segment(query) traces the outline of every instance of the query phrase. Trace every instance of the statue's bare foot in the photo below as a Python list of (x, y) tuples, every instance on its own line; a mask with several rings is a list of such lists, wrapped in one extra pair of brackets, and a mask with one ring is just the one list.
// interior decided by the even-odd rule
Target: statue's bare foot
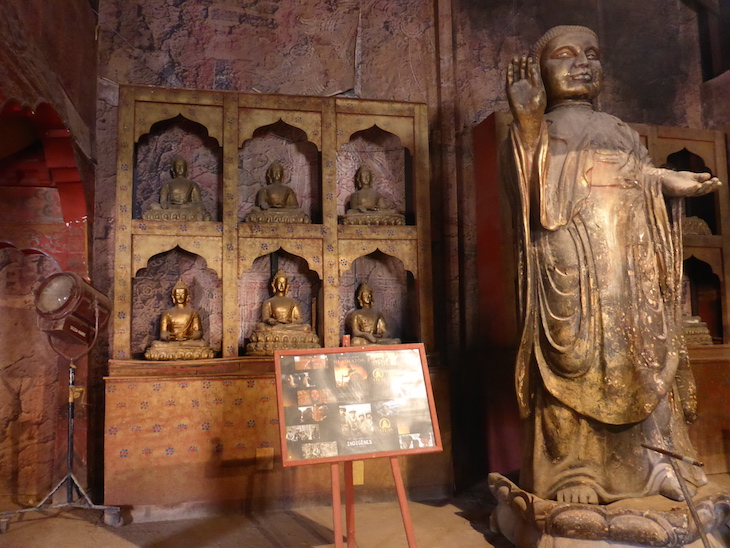
[[(664, 478), (660, 486), (659, 491), (660, 494), (670, 499), (677, 501), (684, 501), (685, 498), (675, 474), (671, 474)], [(696, 488), (688, 483), (687, 488), (691, 497), (693, 497), (696, 493)]]
[(557, 501), (560, 502), (587, 504), (598, 504), (598, 497), (596, 492), (591, 487), (584, 485), (575, 485), (559, 490), (557, 494)]

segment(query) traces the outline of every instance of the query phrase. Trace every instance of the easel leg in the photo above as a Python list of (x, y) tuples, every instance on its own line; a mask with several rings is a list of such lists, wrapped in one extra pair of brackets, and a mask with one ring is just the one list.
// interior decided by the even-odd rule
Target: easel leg
[(334, 544), (336, 548), (343, 548), (341, 505), (341, 499), (339, 475), (339, 467), (338, 463), (331, 463), (331, 470), (332, 501), (333, 509), (333, 522)]
[(397, 457), (390, 457), (392, 471), (396, 488), (407, 540), (409, 548), (416, 548), (417, 546), (409, 508), (401, 473), (399, 462)]
[(346, 521), (347, 527), (347, 544), (348, 548), (356, 548), (355, 529), (354, 489), (353, 474), (353, 461), (345, 461), (344, 466), (345, 492)]

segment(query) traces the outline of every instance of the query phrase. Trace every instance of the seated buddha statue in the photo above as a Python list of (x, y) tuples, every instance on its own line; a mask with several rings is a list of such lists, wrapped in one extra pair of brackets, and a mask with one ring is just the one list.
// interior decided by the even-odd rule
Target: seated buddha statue
[(378, 310), (373, 308), (373, 297), (372, 290), (368, 284), (364, 283), (357, 288), (356, 296), (359, 308), (348, 313), (345, 319), (345, 328), (347, 333), (351, 335), (350, 346), (384, 345), (401, 344), (400, 338), (390, 338), (384, 316)]
[(397, 213), (392, 209), (388, 208), (383, 196), (372, 187), (372, 173), (366, 166), (362, 166), (356, 171), (355, 182), (356, 191), (349, 197), (349, 208), (344, 216), (340, 220), (342, 224), (351, 225), (405, 225), (405, 219), (403, 215)]
[(144, 354), (147, 360), (179, 360), (208, 359), (213, 358), (213, 352), (202, 338), (203, 336), (202, 327), (199, 315), (195, 309), (189, 304), (190, 296), (187, 285), (180, 279), (172, 289), (171, 295), (174, 306), (163, 313), (160, 322), (160, 339), (153, 342)]
[(311, 222), (309, 216), (300, 209), (297, 197), (293, 189), (283, 182), (284, 171), (282, 165), (278, 162), (274, 162), (268, 169), (266, 175), (266, 185), (259, 190), (256, 197), (256, 204), (252, 211), (245, 216), (245, 222), (266, 223), (278, 222), (283, 223), (294, 223), (307, 224)]
[(173, 161), (170, 173), (173, 178), (162, 186), (159, 203), (154, 203), (143, 215), (144, 220), (173, 220), (196, 221), (209, 221), (212, 217), (205, 211), (202, 201), (201, 192), (198, 184), (187, 178), (188, 165), (185, 159), (178, 155)]
[(256, 355), (273, 355), (275, 350), (292, 349), (319, 348), (320, 344), (319, 338), (310, 325), (304, 322), (299, 303), (293, 298), (288, 296), (289, 286), (289, 279), (283, 271), (279, 270), (275, 275), (271, 284), (273, 296), (265, 301), (261, 307), (261, 320), (256, 326), (246, 347), (246, 353)]

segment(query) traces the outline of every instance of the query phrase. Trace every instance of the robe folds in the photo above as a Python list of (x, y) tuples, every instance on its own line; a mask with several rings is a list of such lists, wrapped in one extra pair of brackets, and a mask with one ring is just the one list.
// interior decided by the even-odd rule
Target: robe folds
[[(524, 147), (518, 127), (512, 126), (501, 169), (515, 195), (520, 277), (520, 303), (524, 325), (516, 366), (516, 387), (521, 414), (530, 423), (520, 486), (543, 498), (554, 498), (559, 490), (582, 484), (593, 488), (601, 502), (655, 494), (672, 470), (667, 458), (640, 446), (643, 442), (691, 456), (694, 452), (688, 439), (682, 404), (693, 397), (680, 314), (681, 248), (680, 237), (670, 221), (662, 193), (661, 172), (652, 165), (637, 133), (614, 116), (594, 111), (589, 105), (565, 105), (546, 113), (535, 149)], [(706, 481), (702, 473), (684, 466), (682, 474), (698, 486)]]

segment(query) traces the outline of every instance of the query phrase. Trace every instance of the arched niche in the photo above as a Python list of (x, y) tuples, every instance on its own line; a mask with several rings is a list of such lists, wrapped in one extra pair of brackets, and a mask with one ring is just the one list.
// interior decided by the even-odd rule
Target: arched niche
[(261, 318), (260, 312), (262, 303), (272, 296), (271, 283), (274, 274), (280, 269), (286, 273), (290, 282), (288, 295), (298, 302), (305, 322), (313, 326), (321, 334), (321, 300), (320, 296), (321, 282), (316, 273), (309, 269), (306, 260), (281, 250), (257, 258), (249, 270), (243, 272), (238, 281), (238, 297), (241, 326), (241, 338), (239, 342), (242, 352), (253, 330)]
[(390, 336), (400, 338), (405, 342), (417, 340), (418, 320), (416, 310), (417, 300), (413, 275), (405, 269), (403, 263), (397, 258), (378, 251), (374, 251), (355, 260), (352, 264), (352, 268), (342, 273), (339, 284), (339, 292), (340, 298), (338, 315), (340, 328), (340, 337), (345, 334), (345, 316), (357, 307), (356, 290), (361, 283), (366, 283), (373, 289), (373, 307), (384, 315)]
[(56, 259), (63, 269), (69, 269), (83, 276), (87, 276), (87, 238), (86, 221), (88, 217), (87, 203), (93, 203), (94, 189), (88, 180), (83, 180), (78, 165), (84, 166), (80, 140), (71, 134), (58, 114), (51, 105), (41, 102), (31, 108), (12, 99), (4, 103), (0, 112), (0, 201), (4, 206), (5, 215), (0, 224), (0, 231), (4, 238), (21, 248), (36, 247)]
[(411, 186), (412, 174), (410, 153), (403, 145), (399, 137), (374, 125), (369, 128), (353, 134), (348, 142), (341, 146), (337, 155), (337, 207), (338, 215), (343, 215), (347, 210), (350, 195), (355, 191), (355, 176), (359, 167), (366, 166), (373, 174), (373, 188), (381, 194), (390, 208), (401, 214), (406, 214), (407, 224), (413, 224), (414, 215)]
[[(711, 193), (703, 196), (687, 198), (685, 200), (686, 217), (696, 217), (703, 220), (709, 228), (712, 234), (718, 234), (717, 211), (717, 207), (715, 201), (715, 193)], [(712, 173), (701, 156), (692, 152), (686, 148), (668, 155), (664, 167), (678, 171), (687, 171), (699, 173)]]
[(720, 277), (715, 273), (710, 265), (694, 256), (691, 256), (684, 261), (685, 286), (683, 292), (683, 307), (685, 315), (698, 316), (706, 323), (714, 343), (719, 344), (723, 343), (722, 299)]
[(179, 115), (174, 118), (155, 123), (147, 134), (141, 137), (135, 147), (134, 176), (134, 192), (132, 218), (139, 219), (155, 203), (159, 204), (161, 190), (163, 185), (172, 178), (170, 171), (174, 158), (179, 155), (187, 161), (188, 167), (187, 177), (197, 183), (200, 188), (203, 203), (206, 210), (211, 216), (211, 221), (221, 221), (222, 163), (222, 149), (219, 142), (214, 138), (209, 136), (207, 127)]
[(203, 338), (215, 352), (220, 352), (222, 333), (222, 283), (215, 271), (207, 267), (206, 261), (200, 256), (176, 247), (172, 250), (150, 257), (146, 268), (141, 269), (132, 280), (132, 324), (131, 347), (132, 355), (137, 359), (141, 358), (146, 348), (155, 340), (159, 338), (159, 321), (162, 313), (173, 306), (171, 292), (174, 285), (181, 279), (186, 283), (190, 291), (190, 304), (198, 311), (203, 327)]
[(281, 163), (284, 169), (284, 182), (294, 190), (301, 209), (311, 217), (313, 223), (321, 223), (321, 190), (320, 153), (315, 144), (309, 141), (307, 135), (303, 130), (279, 120), (272, 124), (258, 128), (254, 132), (252, 138), (245, 141), (239, 151), (239, 168), (238, 191), (239, 200), (238, 217), (241, 222), (256, 204), (256, 195), (266, 184), (266, 173), (271, 164), (275, 162)]

